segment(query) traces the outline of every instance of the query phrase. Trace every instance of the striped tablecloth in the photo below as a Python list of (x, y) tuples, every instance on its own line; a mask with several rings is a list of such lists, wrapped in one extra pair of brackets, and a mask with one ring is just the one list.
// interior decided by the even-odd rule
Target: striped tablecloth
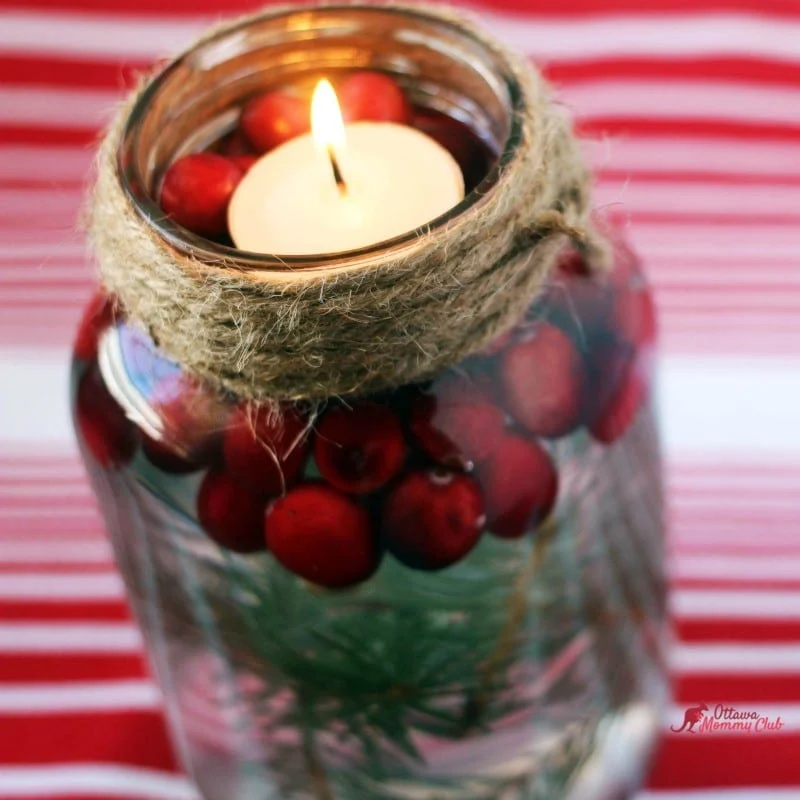
[[(486, 0), (480, 11), (489, 27), (542, 63), (577, 122), (598, 175), (596, 203), (623, 211), (656, 286), (663, 333), (660, 397), (667, 455), (671, 513), (673, 605), (679, 639), (673, 655), (676, 698), (645, 793), (646, 800), (797, 800), (800, 796), (800, 8), (799, 0), (606, 0)], [(93, 282), (75, 220), (97, 130), (137, 70), (181, 45), (234, 0), (0, 0), (0, 797), (147, 798), (170, 800), (196, 797), (168, 746), (158, 693), (142, 661), (140, 638), (129, 617), (101, 525), (72, 443), (66, 403), (67, 361), (72, 328)], [(686, 707), (703, 702), (754, 711), (784, 723), (779, 732), (672, 734)]]

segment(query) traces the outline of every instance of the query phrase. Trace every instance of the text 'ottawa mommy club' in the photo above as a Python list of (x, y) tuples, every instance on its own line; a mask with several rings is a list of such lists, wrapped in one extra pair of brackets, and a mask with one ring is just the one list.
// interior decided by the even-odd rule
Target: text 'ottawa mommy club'
[(733, 707), (720, 704), (715, 705), (712, 712), (705, 703), (687, 708), (684, 713), (683, 724), (679, 727), (671, 726), (672, 732), (705, 733), (734, 732), (755, 733), (762, 733), (778, 731), (782, 729), (784, 725), (779, 715), (773, 719), (754, 710), (741, 711)]

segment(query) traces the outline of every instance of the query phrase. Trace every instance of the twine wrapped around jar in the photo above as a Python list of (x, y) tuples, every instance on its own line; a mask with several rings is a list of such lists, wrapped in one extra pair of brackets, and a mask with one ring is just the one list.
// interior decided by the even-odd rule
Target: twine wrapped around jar
[[(318, 399), (377, 390), (425, 379), (479, 350), (517, 321), (543, 284), (565, 242), (571, 241), (601, 263), (603, 247), (589, 227), (589, 177), (568, 123), (555, 106), (545, 81), (525, 59), (504, 47), (452, 10), (415, 6), (409, 8), (464, 30), (497, 56), (518, 82), (521, 96), (513, 99), (512, 135), (519, 143), (501, 165), (494, 185), (458, 214), (398, 247), (375, 250), (346, 262), (324, 267), (243, 269), (231, 249), (229, 257), (207, 259), (168, 243), (135, 204), (121, 182), (118, 150), (132, 109), (146, 85), (128, 99), (111, 124), (101, 147), (89, 213), (90, 236), (104, 286), (120, 298), (129, 316), (144, 326), (164, 353), (200, 378), (248, 399)], [(241, 18), (206, 36), (204, 40), (242, 24)], [(273, 8), (256, 16), (269, 17), (287, 10)]]

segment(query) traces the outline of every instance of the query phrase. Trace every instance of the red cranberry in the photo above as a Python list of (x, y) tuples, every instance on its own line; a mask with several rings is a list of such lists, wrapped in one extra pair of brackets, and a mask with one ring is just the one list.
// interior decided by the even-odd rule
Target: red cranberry
[(310, 130), (310, 106), (308, 101), (295, 95), (277, 91), (257, 96), (248, 102), (243, 108), (240, 120), (240, 127), (246, 138), (257, 152), (264, 153)]
[(271, 552), (282, 565), (295, 574), (313, 583), (330, 588), (342, 588), (362, 582), (374, 572), (380, 562), (380, 553), (370, 520), (368, 512), (346, 496), (331, 488), (320, 484), (304, 484), (293, 489), (284, 497), (273, 501), (268, 507), (265, 519), (266, 542)]
[(74, 346), (74, 356), (86, 361), (92, 361), (97, 355), (99, 335), (114, 322), (116, 307), (115, 299), (107, 294), (102, 289), (95, 293), (85, 310), (80, 323)]
[(435, 385), (433, 393), (419, 396), (413, 404), (410, 417), (410, 429), (423, 450), (434, 460), (443, 465), (463, 469), (470, 469), (489, 455), (503, 433), (506, 421), (504, 412), (494, 404), (484, 391), (474, 382), (466, 378), (457, 377), (446, 379)]
[(611, 323), (612, 332), (621, 339), (637, 347), (653, 345), (656, 338), (656, 311), (652, 293), (643, 277), (636, 276), (617, 288), (612, 308)]
[(559, 254), (556, 266), (556, 270), (563, 276), (576, 277), (584, 277), (590, 275), (590, 269), (583, 255), (577, 249), (569, 247)]
[(361, 494), (374, 491), (389, 481), (401, 468), (404, 462), (406, 449), (402, 430), (399, 420), (390, 408), (376, 403), (362, 403), (350, 408), (338, 406), (326, 412), (317, 426), (314, 452), (317, 466), (323, 477), (332, 485), (342, 491)]
[(473, 549), (480, 537), (485, 520), (482, 498), (477, 485), (470, 477), (441, 470), (420, 470), (411, 473), (390, 493), (383, 507), (382, 534), (388, 549), (401, 561), (412, 568), (428, 570), (442, 569), (458, 561)]
[(229, 159), (240, 168), (243, 174), (246, 174), (250, 169), (259, 159), (259, 157), (255, 155), (250, 155), (242, 154), (244, 155), (233, 156)]
[(485, 178), (495, 157), (490, 150), (470, 128), (467, 124), (434, 110), (426, 109), (415, 112), (411, 125), (430, 136), (451, 154), (459, 166), (464, 177), (465, 189), (468, 194)]
[(241, 482), (253, 490), (271, 496), (281, 495), (298, 478), (303, 468), (309, 447), (305, 418), (291, 406), (276, 412), (264, 407), (260, 407), (251, 414), (240, 408), (234, 413), (224, 434), (224, 458), (227, 469)]
[(545, 449), (535, 442), (516, 434), (508, 433), (498, 446), (493, 456), (479, 467), (478, 478), (485, 497), (488, 530), (502, 538), (518, 538), (536, 527), (551, 511), (555, 502), (558, 485), (557, 474), (551, 458)]
[(547, 437), (559, 437), (571, 432), (581, 423), (585, 373), (583, 362), (571, 339), (560, 329), (549, 323), (543, 323), (534, 327), (527, 336), (504, 353), (501, 369), (503, 386), (509, 409), (519, 423), (535, 434)]
[(465, 174), (470, 171), (474, 161), (482, 156), (480, 147), (474, 134), (465, 124), (442, 113), (427, 109), (414, 112), (412, 125), (435, 140), (451, 154)]
[(623, 341), (633, 345), (635, 349), (654, 344), (656, 337), (656, 312), (652, 293), (637, 257), (625, 241), (618, 229), (606, 227), (602, 230), (613, 248), (614, 265), (608, 276), (612, 297), (609, 319), (609, 333)]
[(75, 411), (77, 425), (86, 446), (96, 461), (102, 466), (108, 468), (120, 468), (132, 459), (138, 444), (138, 432), (119, 405), (109, 393), (98, 370), (95, 366), (88, 370), (81, 378), (78, 386)]
[(636, 278), (642, 279), (642, 270), (638, 258), (626, 241), (619, 227), (608, 224), (602, 223), (597, 227), (612, 247), (613, 255), (613, 268), (611, 272), (612, 279), (620, 284)]
[(250, 143), (241, 130), (237, 129), (226, 136), (221, 142), (219, 148), (220, 154), (228, 157), (233, 160), (237, 157), (241, 156), (254, 155), (253, 149)]
[(344, 119), (349, 122), (362, 121), (393, 122), (407, 125), (410, 121), (411, 109), (405, 94), (398, 84), (390, 77), (381, 73), (365, 71), (356, 73), (347, 78), (338, 89), (337, 93), (342, 109)]
[(191, 231), (201, 236), (212, 237), (224, 234), (227, 229), (227, 211), (229, 200), (242, 176), (242, 169), (228, 158), (214, 153), (197, 153), (180, 158), (170, 166), (165, 176), (161, 192), (161, 206), (164, 212), (176, 222)]
[(588, 425), (591, 435), (599, 442), (609, 444), (620, 438), (629, 428), (649, 394), (649, 382), (647, 372), (648, 353), (644, 353), (635, 359), (617, 346), (613, 353), (599, 354), (596, 363), (604, 366), (598, 368), (593, 383), (595, 405), (588, 415)]
[(242, 553), (254, 552), (265, 548), (264, 525), (265, 501), (263, 497), (249, 490), (228, 473), (220, 471), (210, 471), (205, 476), (200, 487), (197, 500), (198, 518), (203, 528), (212, 539), (227, 549)]
[(218, 461), (221, 436), (226, 424), (229, 412), (228, 407), (211, 388), (184, 372), (164, 378), (154, 389), (150, 403), (160, 419), (162, 427), (162, 439), (158, 442), (146, 436), (143, 447), (148, 459), (157, 466), (169, 472), (185, 472)]

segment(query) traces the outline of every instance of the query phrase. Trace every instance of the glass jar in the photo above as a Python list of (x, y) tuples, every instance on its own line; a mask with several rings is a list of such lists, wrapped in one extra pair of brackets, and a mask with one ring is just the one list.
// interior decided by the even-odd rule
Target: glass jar
[[(614, 264), (609, 271), (590, 270), (578, 252), (568, 249), (523, 318), (489, 347), (431, 380), (362, 396), (259, 405), (213, 389), (171, 362), (115, 301), (100, 293), (86, 312), (75, 346), (72, 404), (78, 437), (137, 620), (164, 695), (170, 727), (185, 767), (208, 800), (399, 798), (593, 798), (623, 797), (637, 785), (653, 745), (667, 694), (664, 661), (665, 613), (660, 457), (651, 404), (651, 365), (656, 336), (652, 298), (634, 255), (610, 229)], [(243, 270), (342, 268), (403, 243), (398, 239), (361, 253), (306, 259), (254, 257), (192, 235), (163, 217), (153, 199), (166, 167), (180, 154), (207, 147), (231, 129), (243, 100), (258, 91), (354, 67), (379, 69), (396, 75), (417, 107), (441, 112), (467, 125), (494, 156), (465, 199), (438, 226), (491, 191), (499, 169), (515, 147), (515, 81), (490, 50), (445, 22), (406, 10), (330, 6), (256, 18), (209, 38), (169, 67), (137, 101), (120, 147), (120, 175), (132, 201), (164, 242), (203, 261), (234, 256)]]

